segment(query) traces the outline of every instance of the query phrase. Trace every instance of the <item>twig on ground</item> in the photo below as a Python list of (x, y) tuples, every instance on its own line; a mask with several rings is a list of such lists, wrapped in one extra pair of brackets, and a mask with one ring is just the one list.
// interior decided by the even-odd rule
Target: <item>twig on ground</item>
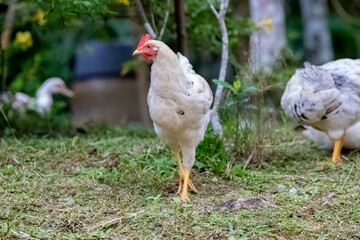
[(121, 222), (121, 218), (119, 217), (106, 221), (101, 222), (95, 225), (88, 228), (88, 231), (92, 231), (99, 228), (104, 228), (102, 227), (112, 225), (116, 223)]
[(28, 239), (33, 240), (38, 240), (38, 238), (31, 237), (29, 234), (22, 232), (21, 231), (17, 232), (12, 229), (10, 229), (10, 232), (16, 236), (20, 238)]
[(345, 185), (347, 182), (354, 167), (354, 165), (353, 165), (350, 170), (342, 186), (341, 191), (343, 190)]
[(14, 162), (18, 164), (20, 164), (20, 163), (17, 159), (15, 155), (13, 157)]
[(248, 158), (245, 162), (243, 169), (244, 171), (248, 165), (251, 161), (256, 151), (256, 149), (254, 149)]
[(346, 156), (342, 156), (343, 159), (349, 162), (358, 170), (360, 170), (360, 167), (348, 158)]
[(329, 203), (330, 199), (334, 197), (336, 195), (334, 194), (336, 193), (332, 192), (329, 194), (325, 197), (324, 196), (322, 200), (324, 201), (322, 204), (322, 206), (327, 205)]

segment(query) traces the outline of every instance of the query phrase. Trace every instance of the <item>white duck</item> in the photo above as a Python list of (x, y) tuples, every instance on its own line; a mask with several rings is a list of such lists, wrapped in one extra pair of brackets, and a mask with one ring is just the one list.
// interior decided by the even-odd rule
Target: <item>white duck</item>
[(24, 93), (16, 93), (12, 99), (7, 95), (9, 94), (4, 95), (3, 100), (5, 102), (12, 102), (12, 107), (18, 111), (23, 111), (28, 108), (32, 108), (34, 106), (35, 110), (40, 113), (46, 113), (50, 112), (53, 101), (52, 95), (59, 93), (69, 97), (74, 97), (74, 92), (67, 88), (67, 87), (62, 79), (55, 77), (46, 80), (40, 87), (37, 91), (35, 99)]
[[(316, 144), (318, 148), (323, 149), (332, 149), (334, 145), (334, 141), (331, 139), (329, 137), (326, 133), (315, 129), (315, 128), (308, 126), (304, 126), (303, 134), (307, 136), (309, 138)], [(360, 149), (360, 122), (357, 123), (346, 130), (344, 143), (343, 148), (350, 149), (348, 150)]]
[(305, 69), (298, 69), (287, 84), (286, 88), (281, 100), (281, 105), (287, 115), (295, 119), (302, 125), (312, 127), (327, 134), (330, 139), (335, 142), (332, 160), (333, 162), (340, 165), (342, 161), (340, 157), (341, 149), (344, 144), (346, 131), (353, 125), (360, 120), (360, 60), (344, 59), (333, 61), (321, 66), (315, 66), (305, 62)]

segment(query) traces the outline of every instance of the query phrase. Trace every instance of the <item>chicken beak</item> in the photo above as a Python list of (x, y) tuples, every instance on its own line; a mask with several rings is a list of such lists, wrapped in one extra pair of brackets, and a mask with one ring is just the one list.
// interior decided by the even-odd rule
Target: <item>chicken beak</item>
[(133, 56), (136, 55), (143, 53), (137, 49), (133, 52), (132, 56), (133, 54)]

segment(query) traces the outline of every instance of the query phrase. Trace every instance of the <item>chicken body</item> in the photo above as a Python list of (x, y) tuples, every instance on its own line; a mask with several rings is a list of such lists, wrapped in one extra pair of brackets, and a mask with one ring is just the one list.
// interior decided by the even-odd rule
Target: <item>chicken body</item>
[[(334, 145), (334, 141), (331, 139), (329, 137), (326, 133), (318, 130), (310, 126), (304, 126), (303, 134), (313, 141), (319, 149), (332, 149)], [(360, 149), (360, 122), (358, 122), (346, 130), (343, 148), (351, 150)]]
[(316, 66), (309, 64), (305, 64), (305, 69), (301, 69), (296, 72), (288, 82), (284, 93), (281, 100), (281, 105), (287, 115), (295, 119), (302, 125), (310, 126), (327, 134), (331, 140), (335, 142), (333, 156), (332, 160), (337, 164), (341, 164), (340, 152), (345, 140), (345, 134), (348, 129), (360, 120), (360, 60), (344, 59), (340, 59), (320, 66)]
[[(188, 186), (196, 192), (196, 189), (189, 178), (190, 171), (195, 161), (195, 151), (198, 144), (202, 141), (210, 119), (210, 108), (213, 96), (210, 88), (206, 81), (200, 76), (196, 74), (186, 57), (182, 56), (179, 52), (177, 56), (167, 45), (160, 41), (150, 39), (147, 43), (157, 50), (153, 62), (151, 69), (151, 82), (148, 97), (149, 110), (156, 134), (169, 145), (179, 165), (179, 169), (180, 181), (178, 193), (181, 193), (181, 201), (189, 201), (187, 190)], [(180, 158), (180, 150), (182, 153), (183, 159), (182, 164)]]

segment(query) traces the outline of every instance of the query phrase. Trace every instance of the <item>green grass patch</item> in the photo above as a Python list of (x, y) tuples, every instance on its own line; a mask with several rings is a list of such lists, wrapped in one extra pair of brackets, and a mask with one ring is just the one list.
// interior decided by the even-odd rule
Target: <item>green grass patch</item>
[[(267, 159), (261, 164), (249, 165), (244, 170), (244, 158), (231, 158), (225, 151), (222, 143), (210, 130), (197, 150), (197, 159), (192, 172), (193, 181), (200, 194), (189, 193), (191, 204), (182, 204), (176, 195), (178, 175), (177, 166), (167, 146), (158, 139), (152, 129), (136, 126), (126, 128), (93, 126), (84, 134), (75, 136), (58, 138), (21, 136), (16, 140), (11, 137), (0, 139), (0, 238), (75, 239), (278, 239), (355, 239), (360, 237), (360, 186), (360, 156), (358, 151), (345, 153), (343, 167), (335, 167), (328, 159), (331, 155), (330, 151), (318, 150), (299, 134), (282, 128), (275, 130), (270, 140), (265, 140), (263, 148)], [(218, 209), (218, 205), (235, 198), (245, 198), (252, 196), (264, 196), (271, 202), (271, 206), (236, 210)]]

